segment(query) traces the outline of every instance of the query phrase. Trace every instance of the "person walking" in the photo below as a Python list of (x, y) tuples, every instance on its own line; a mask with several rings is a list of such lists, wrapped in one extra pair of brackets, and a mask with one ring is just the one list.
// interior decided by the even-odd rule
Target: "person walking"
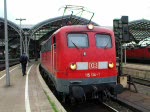
[(22, 53), (24, 54), (20, 57), (20, 61), (22, 68), (22, 72), (23, 76), (26, 75), (26, 69), (27, 61), (29, 61), (29, 60), (25, 53)]

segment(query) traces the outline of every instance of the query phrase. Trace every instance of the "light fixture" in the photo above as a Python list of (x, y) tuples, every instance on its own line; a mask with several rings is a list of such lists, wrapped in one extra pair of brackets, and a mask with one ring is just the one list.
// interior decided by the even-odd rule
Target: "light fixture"
[(74, 63), (70, 64), (71, 71), (72, 70), (76, 70), (77, 69), (77, 65)]
[(87, 26), (89, 30), (90, 30), (94, 29), (94, 25), (92, 24), (90, 24)]

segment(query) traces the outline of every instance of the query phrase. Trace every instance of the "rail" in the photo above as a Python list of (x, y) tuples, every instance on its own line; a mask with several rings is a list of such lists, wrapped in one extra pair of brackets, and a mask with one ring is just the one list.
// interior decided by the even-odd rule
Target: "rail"
[(120, 112), (111, 106), (103, 102), (102, 104), (108, 108), (113, 112)]
[[(15, 58), (17, 59), (9, 59), (9, 63), (10, 62), (18, 60), (19, 62), (19, 58)], [(5, 62), (5, 60), (0, 60), (0, 64)]]

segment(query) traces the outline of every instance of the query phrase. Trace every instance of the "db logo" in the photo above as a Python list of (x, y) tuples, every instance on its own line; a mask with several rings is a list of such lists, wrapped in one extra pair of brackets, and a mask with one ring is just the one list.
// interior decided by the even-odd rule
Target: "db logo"
[(89, 62), (88, 67), (90, 69), (98, 69), (98, 63), (96, 62)]

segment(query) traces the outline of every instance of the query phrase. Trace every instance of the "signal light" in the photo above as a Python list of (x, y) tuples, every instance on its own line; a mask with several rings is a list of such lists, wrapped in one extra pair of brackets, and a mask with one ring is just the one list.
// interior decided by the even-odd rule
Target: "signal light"
[(70, 66), (71, 71), (72, 70), (76, 70), (77, 69), (77, 65), (74, 63), (73, 62)]
[(90, 24), (87, 26), (89, 30), (90, 30), (94, 29), (94, 25)]
[(114, 33), (116, 38), (120, 39), (122, 41), (126, 42), (130, 41), (129, 29), (128, 22), (128, 16), (122, 16), (121, 19), (114, 19), (113, 22), (113, 27)]
[(109, 68), (113, 68), (114, 67), (114, 63), (110, 62), (108, 65)]

